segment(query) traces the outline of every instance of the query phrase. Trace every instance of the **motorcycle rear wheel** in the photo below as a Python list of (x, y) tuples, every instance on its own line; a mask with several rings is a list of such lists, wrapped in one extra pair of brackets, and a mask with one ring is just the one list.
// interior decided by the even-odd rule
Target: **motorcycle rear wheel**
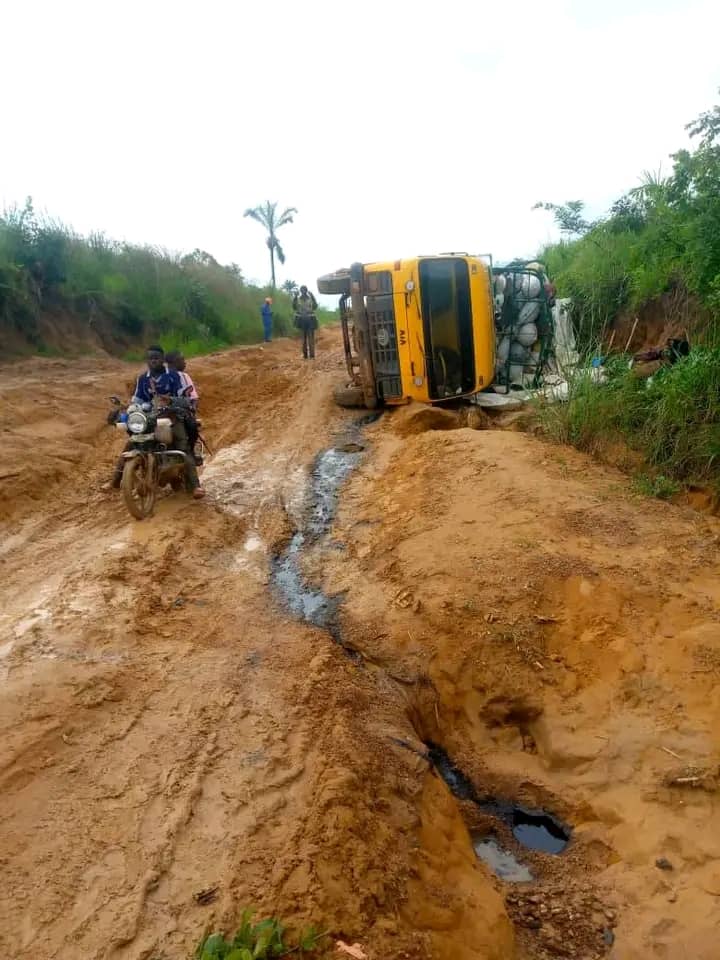
[(145, 519), (152, 514), (155, 505), (157, 490), (157, 486), (153, 471), (152, 461), (142, 456), (138, 456), (127, 461), (124, 467), (121, 486), (124, 500), (127, 508), (131, 515), (139, 520)]

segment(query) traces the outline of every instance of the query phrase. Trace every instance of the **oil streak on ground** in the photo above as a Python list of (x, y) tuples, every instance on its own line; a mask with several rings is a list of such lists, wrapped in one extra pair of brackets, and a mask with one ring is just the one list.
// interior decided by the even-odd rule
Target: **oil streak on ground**
[[(131, 522), (117, 499), (98, 492), (120, 439), (103, 424), (107, 394), (126, 391), (136, 370), (112, 360), (36, 360), (2, 368), (0, 395), (5, 457), (0, 556), (0, 789), (2, 888), (0, 895), (0, 944), (7, 956), (63, 960), (185, 960), (206, 928), (230, 930), (246, 903), (296, 924), (315, 922), (343, 941), (361, 943), (370, 960), (549, 960), (554, 957), (715, 960), (718, 937), (720, 838), (716, 795), (719, 754), (720, 599), (717, 520), (631, 496), (625, 479), (577, 454), (512, 431), (453, 429), (452, 415), (409, 409), (387, 414), (354, 436), (354, 417), (331, 406), (331, 386), (343, 377), (337, 332), (322, 331), (319, 361), (304, 364), (288, 341), (192, 361), (214, 457), (205, 470), (206, 503), (164, 498), (150, 522)], [(466, 786), (450, 789), (425, 744), (436, 746)], [(194, 894), (217, 886), (217, 899), (208, 904)]]
[(317, 457), (311, 470), (308, 503), (304, 509), (300, 528), (294, 532), (289, 542), (273, 560), (273, 582), (282, 600), (292, 613), (309, 623), (328, 630), (339, 642), (339, 628), (336, 620), (340, 597), (328, 597), (322, 589), (308, 584), (302, 570), (303, 552), (307, 546), (315, 544), (328, 531), (334, 515), (340, 487), (359, 461), (359, 452), (346, 452), (331, 446)]
[(443, 749), (435, 744), (428, 742), (428, 756), (433, 765), (455, 796), (462, 800), (471, 801), (481, 812), (502, 821), (511, 828), (514, 836), (523, 846), (548, 853), (557, 854), (564, 850), (569, 840), (571, 831), (555, 817), (543, 810), (530, 810), (506, 800), (501, 800), (488, 796), (480, 796), (474, 784), (451, 760)]

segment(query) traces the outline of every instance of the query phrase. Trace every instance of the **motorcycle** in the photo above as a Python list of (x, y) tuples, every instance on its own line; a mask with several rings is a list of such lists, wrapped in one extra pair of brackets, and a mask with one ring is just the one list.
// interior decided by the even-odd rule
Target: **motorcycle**
[(108, 421), (128, 435), (128, 446), (122, 455), (125, 462), (122, 475), (121, 489), (125, 503), (131, 515), (138, 519), (144, 519), (152, 514), (159, 489), (168, 484), (175, 492), (186, 487), (186, 457), (194, 456), (197, 466), (204, 462), (207, 446), (200, 434), (192, 455), (173, 447), (173, 419), (185, 416), (188, 402), (185, 398), (156, 398), (154, 404), (148, 403), (124, 405), (117, 396), (110, 397), (115, 409), (108, 414)]

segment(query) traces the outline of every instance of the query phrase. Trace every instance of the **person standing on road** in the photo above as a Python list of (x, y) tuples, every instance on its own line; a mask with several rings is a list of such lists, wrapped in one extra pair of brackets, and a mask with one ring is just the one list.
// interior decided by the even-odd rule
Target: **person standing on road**
[(271, 342), (272, 336), (272, 298), (266, 297), (261, 310), (264, 335), (264, 342)]
[(318, 327), (316, 312), (318, 305), (314, 296), (304, 284), (293, 298), (293, 307), (295, 314), (295, 324), (303, 333), (303, 359), (315, 359), (315, 332)]

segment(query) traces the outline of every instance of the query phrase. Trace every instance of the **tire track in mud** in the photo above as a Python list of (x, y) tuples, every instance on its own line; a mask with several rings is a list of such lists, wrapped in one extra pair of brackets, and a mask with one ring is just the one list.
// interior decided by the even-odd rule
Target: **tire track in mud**
[[(73, 564), (68, 572), (60, 556), (45, 569), (50, 575), (55, 565), (59, 568), (57, 580), (50, 591), (50, 616), (30, 628), (32, 635), (31, 642), (15, 649), (8, 663), (9, 678), (17, 685), (17, 678), (27, 677), (32, 689), (40, 679), (44, 684), (43, 696), (37, 701), (39, 717), (46, 711), (60, 717), (49, 726), (44, 720), (44, 733), (16, 752), (12, 761), (17, 772), (16, 789), (5, 793), (5, 812), (10, 812), (13, 794), (25, 791), (66, 794), (68, 790), (52, 770), (58, 763), (57, 753), (83, 751), (86, 759), (92, 759), (96, 772), (113, 764), (113, 759), (105, 756), (108, 749), (120, 750), (115, 759), (119, 762), (123, 754), (134, 764), (125, 776), (112, 774), (97, 795), (100, 803), (122, 805), (136, 803), (130, 783), (147, 784), (152, 781), (154, 765), (144, 760), (141, 742), (148, 729), (147, 719), (154, 716), (153, 725), (157, 726), (168, 685), (176, 680), (167, 665), (178, 658), (192, 657), (198, 645), (222, 641), (222, 617), (210, 612), (213, 603), (224, 612), (224, 605), (211, 598), (217, 581), (227, 579), (223, 569), (211, 569), (209, 578), (198, 576), (192, 565), (205, 553), (211, 556), (214, 551), (210, 545), (215, 535), (222, 541), (235, 535), (238, 523), (213, 522), (207, 535), (192, 526), (192, 509), (178, 509), (172, 501), (160, 505), (157, 518), (146, 526), (130, 528), (140, 537), (136, 543), (129, 542), (114, 556), (103, 555), (102, 543), (97, 543), (97, 523), (80, 512), (80, 521), (72, 531), (64, 531), (62, 537)], [(77, 581), (82, 591), (82, 574), (94, 583), (99, 576), (129, 592), (118, 606), (128, 614), (119, 623), (110, 603), (101, 598), (100, 609), (89, 609), (72, 618), (62, 607), (62, 592), (75, 587), (72, 578), (76, 569), (80, 575)], [(92, 624), (96, 618), (102, 625), (102, 648), (112, 648), (114, 633), (124, 640), (130, 638), (130, 653), (125, 662), (108, 662), (88, 654), (85, 644), (94, 628)], [(47, 527), (35, 531), (24, 545), (19, 536), (6, 557), (12, 570), (18, 570), (17, 582), (22, 583), (20, 563), (48, 553), (43, 536), (47, 534)], [(71, 936), (88, 934), (85, 949), (87, 957), (101, 955), (90, 945), (109, 922), (96, 914), (74, 930)], [(41, 953), (59, 957), (58, 946), (72, 929), (72, 919), (65, 935), (54, 923), (54, 932), (48, 927), (43, 931)], [(15, 709), (13, 700), (7, 702), (7, 727), (14, 724), (19, 734), (19, 744), (28, 735), (27, 709)], [(107, 902), (111, 912), (113, 900), (129, 896), (135, 903), (133, 890), (147, 893), (146, 878), (154, 872), (151, 864), (124, 894), (124, 880)], [(109, 517), (103, 525), (114, 531), (127, 525), (121, 510), (106, 504)], [(23, 919), (22, 948), (36, 939), (40, 928), (35, 920)], [(281, 794), (290, 788), (290, 775), (272, 775), (268, 790)], [(70, 857), (64, 868), (58, 864), (57, 878), (66, 873), (65, 902), (74, 885), (67, 875), (77, 857)], [(147, 925), (148, 918), (142, 915), (130, 931), (126, 953), (132, 954), (137, 947), (130, 935)], [(177, 549), (187, 537), (199, 547), (194, 555), (185, 556)], [(45, 649), (50, 649), (54, 659), (44, 661), (44, 673), (37, 674), (37, 656)], [(86, 825), (78, 848), (86, 847), (93, 827), (85, 816)], [(309, 390), (303, 384), (306, 394), (319, 398), (326, 386), (321, 382)], [(179, 522), (176, 532), (168, 538), (162, 519)], [(251, 385), (258, 405), (262, 403), (263, 385), (256, 382)], [(131, 684), (139, 679), (134, 665), (143, 662), (145, 671), (137, 690)], [(175, 607), (172, 597), (182, 597), (183, 591), (190, 596), (183, 608)], [(179, 828), (174, 834), (173, 850), (168, 847), (170, 861), (183, 833)], [(26, 823), (18, 823), (18, 836), (31, 836)], [(98, 549), (84, 558), (82, 551), (92, 540)], [(2, 924), (4, 935), (13, 936), (15, 923)], [(36, 903), (48, 898), (49, 890), (41, 892), (34, 889)], [(68, 768), (74, 781), (81, 770), (71, 761)], [(28, 885), (15, 873), (15, 890), (21, 890)], [(100, 742), (85, 721), (90, 721), (91, 712)], [(24, 819), (31, 820), (35, 813), (25, 804)], [(149, 559), (154, 577), (142, 576)], [(303, 415), (314, 411), (306, 396)], [(96, 564), (96, 574), (87, 577), (90, 563)], [(18, 609), (21, 613), (27, 602), (18, 596)], [(51, 630), (53, 637), (52, 649), (45, 646)], [(299, 749), (300, 745), (289, 738), (290, 749)], [(62, 690), (63, 683), (69, 687), (70, 701)], [(52, 822), (53, 810), (48, 810), (45, 821)], [(44, 854), (38, 849), (36, 859), (42, 862)], [(291, 395), (283, 402), (292, 407), (293, 400)], [(77, 709), (78, 699), (84, 703), (83, 712)], [(268, 634), (261, 617), (257, 624)], [(222, 716), (217, 720), (221, 729), (225, 729)], [(233, 747), (225, 745), (224, 752), (233, 753)], [(82, 803), (84, 797), (78, 796), (71, 802)], [(264, 705), (259, 702), (257, 711), (262, 714)], [(192, 697), (192, 685), (184, 687)], [(84, 899), (75, 889), (79, 904)], [(23, 813), (19, 806), (17, 813), (22, 821)], [(195, 608), (196, 601), (207, 606)], [(66, 667), (76, 668), (75, 676)], [(251, 602), (255, 589), (249, 589)], [(172, 706), (166, 717), (172, 718)], [(60, 760), (61, 769), (68, 764)]]
[(190, 769), (187, 784), (181, 797), (173, 802), (173, 811), (164, 818), (164, 835), (159, 840), (153, 836), (152, 847), (148, 857), (149, 864), (134, 892), (128, 896), (129, 902), (125, 917), (116, 918), (116, 925), (121, 928), (109, 945), (106, 954), (108, 958), (118, 958), (128, 957), (139, 932), (141, 921), (150, 893), (156, 889), (173, 862), (175, 849), (182, 831), (192, 816), (195, 803), (202, 793), (202, 785), (212, 761), (217, 739), (216, 734), (211, 732), (189, 760)]

